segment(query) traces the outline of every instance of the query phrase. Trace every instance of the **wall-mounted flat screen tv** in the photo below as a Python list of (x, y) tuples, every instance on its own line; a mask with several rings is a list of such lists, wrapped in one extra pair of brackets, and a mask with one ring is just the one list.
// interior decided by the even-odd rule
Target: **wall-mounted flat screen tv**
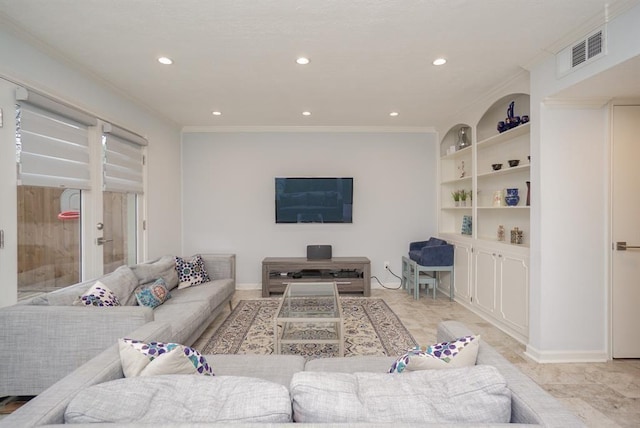
[(352, 223), (353, 193), (353, 178), (292, 177), (275, 177), (275, 213), (276, 223)]

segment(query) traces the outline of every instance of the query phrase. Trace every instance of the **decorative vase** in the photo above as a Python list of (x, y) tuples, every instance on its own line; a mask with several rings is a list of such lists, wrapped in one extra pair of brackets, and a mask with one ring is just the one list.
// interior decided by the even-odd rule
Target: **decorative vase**
[(467, 137), (467, 130), (470, 128), (462, 126), (458, 131), (458, 139), (456, 143), (456, 150), (460, 150), (470, 146), (470, 144)]
[(518, 229), (520, 228), (516, 227), (515, 228), (511, 230), (511, 244), (521, 245), (523, 242), (523, 231), (522, 231)]
[(527, 188), (526, 205), (526, 206), (530, 206), (530, 181), (526, 181)]
[(502, 190), (498, 190), (493, 193), (493, 205), (494, 207), (498, 207), (503, 206), (503, 202), (502, 204), (503, 198), (503, 192)]
[(509, 188), (507, 189), (506, 190), (505, 201), (508, 207), (509, 206), (516, 206), (519, 202), (520, 198), (518, 194), (518, 189), (516, 188)]

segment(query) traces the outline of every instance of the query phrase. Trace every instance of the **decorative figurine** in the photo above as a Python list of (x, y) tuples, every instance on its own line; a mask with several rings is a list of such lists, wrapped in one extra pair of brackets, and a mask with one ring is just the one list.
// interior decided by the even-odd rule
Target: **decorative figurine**
[(460, 172), (460, 178), (464, 178), (466, 174), (464, 168), (464, 160), (463, 162), (462, 160), (460, 168), (459, 166), (458, 169)]
[(498, 228), (497, 233), (497, 237), (498, 241), (504, 241), (505, 239), (505, 230), (503, 225), (499, 225)]

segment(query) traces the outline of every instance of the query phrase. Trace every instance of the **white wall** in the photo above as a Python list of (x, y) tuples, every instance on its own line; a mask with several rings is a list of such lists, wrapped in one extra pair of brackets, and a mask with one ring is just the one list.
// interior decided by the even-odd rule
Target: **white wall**
[[(54, 57), (28, 43), (7, 28), (1, 27), (0, 32), (0, 77), (43, 93), (96, 115), (100, 118), (131, 130), (149, 138), (148, 157), (147, 225), (148, 259), (168, 253), (179, 254), (181, 217), (180, 194), (180, 128), (142, 108), (104, 84), (95, 80), (62, 60)], [(15, 299), (15, 276), (9, 273), (16, 270), (16, 203), (15, 188), (15, 153), (9, 156), (3, 151), (0, 160), (0, 168), (3, 172), (2, 177), (7, 179), (0, 188), (0, 229), (5, 229), (5, 239), (9, 245), (0, 254), (0, 306), (11, 304)], [(15, 85), (4, 82), (0, 87), (0, 106), (3, 110), (5, 125), (0, 135), (0, 146), (5, 147), (15, 147), (14, 92)], [(6, 171), (11, 171), (5, 178)], [(14, 132), (6, 132), (13, 128)]]
[[(389, 261), (394, 272), (400, 274), (401, 256), (408, 252), (409, 241), (427, 238), (436, 234), (436, 135), (432, 133), (243, 132), (237, 133), (184, 133), (183, 138), (183, 253), (187, 255), (199, 252), (231, 252), (237, 254), (239, 287), (257, 287), (261, 282), (261, 261), (265, 256), (305, 256), (307, 244), (332, 244), (334, 256), (365, 256), (372, 260), (372, 274), (377, 276), (386, 284), (399, 284), (399, 280), (384, 272), (383, 263)], [(354, 178), (353, 224), (274, 224), (274, 178), (278, 176), (346, 176)]]
[(601, 104), (587, 105), (594, 100), (554, 100), (554, 95), (560, 91), (640, 54), (640, 45), (631, 41), (640, 40), (640, 6), (636, 6), (625, 14), (611, 21), (607, 28), (607, 55), (562, 78), (557, 78), (555, 58), (551, 58), (531, 70), (531, 116), (540, 120), (532, 120), (531, 130), (532, 182), (541, 184), (532, 189), (532, 199), (541, 203), (532, 205), (531, 216), (532, 240), (531, 244), (530, 335), (527, 353), (538, 361), (545, 362), (586, 360), (593, 361), (606, 359), (609, 351), (608, 334), (609, 311), (608, 292), (608, 228), (609, 196), (608, 192), (609, 172), (609, 108)]

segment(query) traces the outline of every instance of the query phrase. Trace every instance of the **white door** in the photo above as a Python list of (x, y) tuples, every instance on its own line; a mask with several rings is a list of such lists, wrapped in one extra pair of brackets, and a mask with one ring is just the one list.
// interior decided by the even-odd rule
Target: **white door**
[[(614, 358), (640, 358), (640, 309), (640, 246), (640, 163), (640, 106), (615, 106), (613, 111), (612, 172), (612, 237), (614, 242), (612, 256), (612, 354)], [(626, 242), (627, 247), (619, 245), (618, 242)]]

